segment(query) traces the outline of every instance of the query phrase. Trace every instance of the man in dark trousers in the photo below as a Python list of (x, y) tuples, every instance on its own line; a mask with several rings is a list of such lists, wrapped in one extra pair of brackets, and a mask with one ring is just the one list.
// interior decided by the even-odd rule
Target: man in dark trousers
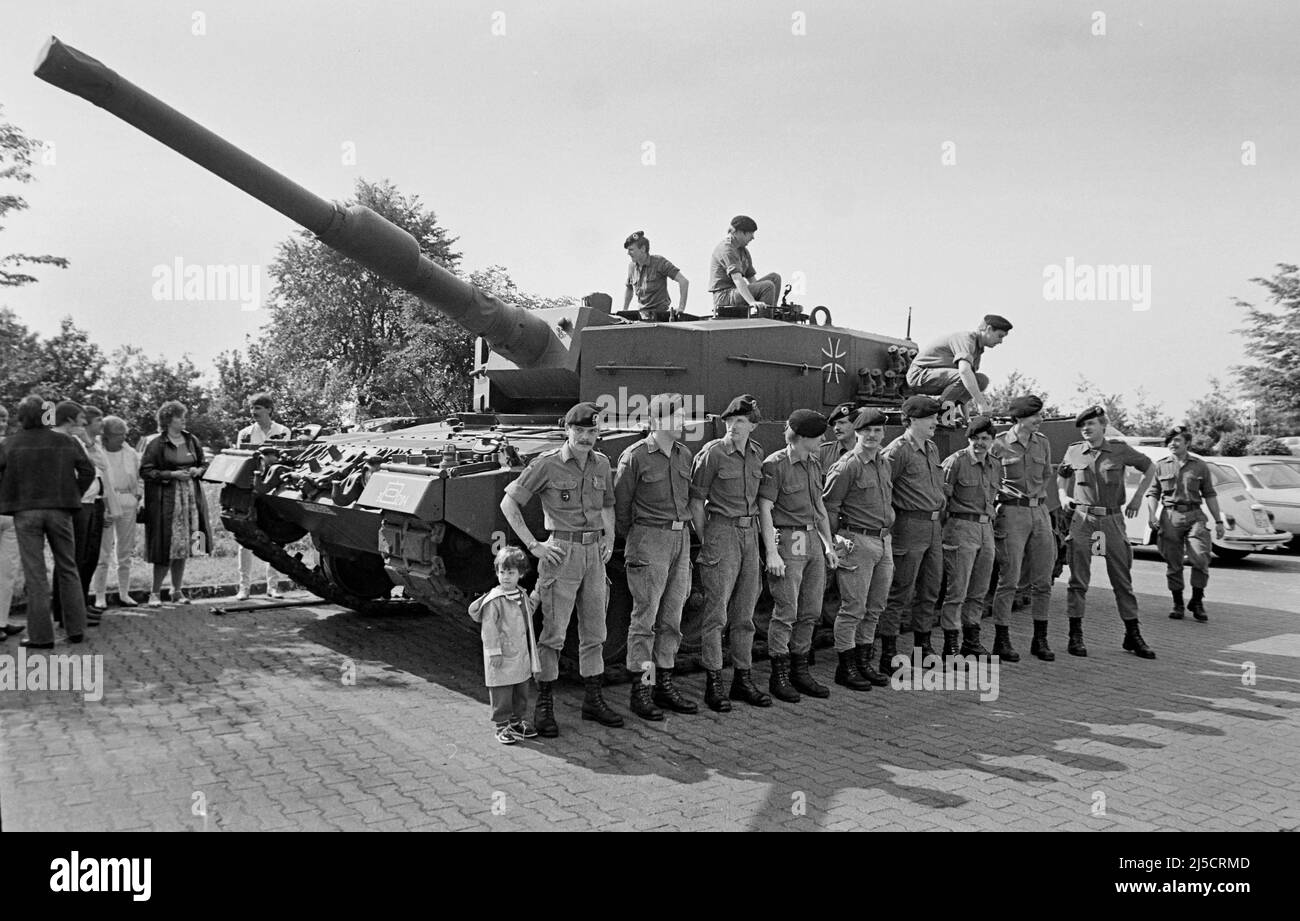
[(54, 631), (50, 611), (50, 587), (45, 561), (45, 546), (48, 541), (55, 565), (55, 576), (64, 600), (64, 617), (70, 643), (83, 641), (87, 612), (74, 550), (73, 516), (80, 508), (83, 494), (95, 479), (95, 469), (83, 448), (71, 437), (48, 429), (43, 425), (44, 400), (32, 394), (19, 403), (18, 418), (22, 428), (0, 445), (0, 514), (13, 515), (28, 594), (28, 636), (22, 644), (31, 649), (53, 649)]

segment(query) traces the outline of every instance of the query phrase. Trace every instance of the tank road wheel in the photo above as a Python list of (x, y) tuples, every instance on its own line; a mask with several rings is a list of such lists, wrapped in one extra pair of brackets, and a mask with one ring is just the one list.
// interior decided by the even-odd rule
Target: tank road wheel
[(345, 557), (333, 552), (320, 550), (320, 563), (322, 572), (335, 586), (364, 600), (387, 598), (394, 584), (385, 570), (381, 559), (377, 556), (367, 554), (356, 558)]

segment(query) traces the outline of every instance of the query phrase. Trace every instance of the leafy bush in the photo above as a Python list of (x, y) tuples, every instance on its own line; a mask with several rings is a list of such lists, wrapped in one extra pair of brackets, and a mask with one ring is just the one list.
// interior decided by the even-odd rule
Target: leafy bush
[(1290, 456), (1291, 452), (1284, 442), (1273, 436), (1259, 435), (1249, 441), (1248, 449), (1245, 453), (1252, 455), (1275, 455)]
[(1249, 435), (1238, 431), (1226, 433), (1222, 436), (1216, 446), (1218, 453), (1223, 456), (1242, 456), (1251, 453), (1250, 448), (1251, 439)]

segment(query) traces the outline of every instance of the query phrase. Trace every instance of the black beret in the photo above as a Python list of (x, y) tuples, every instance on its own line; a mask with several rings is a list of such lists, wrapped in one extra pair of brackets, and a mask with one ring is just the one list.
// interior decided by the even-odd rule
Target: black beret
[(604, 410), (599, 404), (591, 402), (583, 402), (572, 407), (562, 419), (565, 426), (593, 427), (598, 424), (597, 420)]
[(828, 424), (833, 424), (841, 419), (851, 418), (858, 407), (853, 403), (842, 403), (835, 407), (827, 419)]
[(1093, 405), (1077, 414), (1074, 421), (1075, 427), (1081, 427), (1084, 422), (1093, 418), (1105, 416), (1105, 409), (1100, 405)]
[(757, 400), (751, 395), (743, 394), (734, 398), (720, 416), (724, 419), (737, 415), (758, 416)]
[(984, 432), (994, 434), (994, 425), (993, 420), (989, 417), (981, 415), (977, 415), (970, 420), (966, 429), (966, 438), (972, 438)]
[(918, 419), (936, 415), (942, 410), (942, 403), (938, 400), (926, 395), (914, 395), (907, 398), (903, 403), (901, 408), (903, 416), (910, 419)]
[(737, 215), (731, 219), (730, 226), (739, 231), (752, 233), (757, 231), (757, 224), (751, 217), (744, 215)]
[(1177, 425), (1165, 432), (1163, 442), (1166, 446), (1175, 437), (1181, 436), (1189, 443), (1191, 442), (1193, 435), (1188, 425)]
[(827, 420), (821, 413), (808, 409), (796, 409), (790, 416), (787, 422), (788, 427), (797, 435), (801, 437), (820, 437), (826, 432)]
[(885, 413), (873, 407), (866, 407), (859, 412), (854, 422), (853, 426), (856, 431), (871, 426), (885, 426), (887, 419)]
[(1013, 325), (1005, 318), (999, 315), (994, 314), (984, 315), (983, 320), (984, 324), (995, 330), (1009, 331), (1013, 329)]
[(1041, 412), (1044, 404), (1040, 397), (1027, 393), (1010, 401), (1009, 412), (1012, 418), (1019, 419)]

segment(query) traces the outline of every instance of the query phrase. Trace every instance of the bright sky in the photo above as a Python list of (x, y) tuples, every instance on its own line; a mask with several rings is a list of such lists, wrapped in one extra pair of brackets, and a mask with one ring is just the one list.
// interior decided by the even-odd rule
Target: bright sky
[[(1300, 5), (1287, 2), (853, 2), (737, 0), (349, 2), (0, 0), (0, 98), (6, 119), (54, 146), (24, 193), (32, 209), (9, 220), (0, 251), (52, 252), (71, 259), (69, 270), (40, 269), (41, 283), (0, 294), (28, 325), (47, 335), (67, 313), (108, 351), (124, 343), (202, 363), (256, 334), (266, 315), (231, 302), (154, 301), (155, 265), (232, 264), (265, 268), (292, 224), (123, 123), (30, 75), (41, 44), (53, 33), (328, 199), (350, 196), (356, 178), (387, 179), (421, 198), (457, 236), (467, 269), (503, 263), (523, 289), (551, 296), (606, 290), (621, 303), (625, 236), (638, 228), (694, 282), (692, 305), (705, 312), (708, 256), (734, 213), (750, 213), (761, 226), (751, 249), (759, 272), (803, 273), (806, 305), (827, 304), (838, 325), (901, 336), (910, 304), (917, 341), (971, 326), (990, 310), (1010, 317), (1017, 329), (983, 364), (994, 378), (1019, 368), (1069, 407), (1079, 373), (1130, 397), (1142, 385), (1177, 414), (1242, 357), (1234, 295), (1260, 299), (1249, 279), (1298, 258), (1294, 191), (1300, 187), (1300, 122), (1295, 117)], [(1044, 269), (1076, 264), (1150, 266), (1150, 309), (1136, 312), (1130, 303), (1045, 300)], [(1256, 165), (1242, 165), (1248, 142)]]

